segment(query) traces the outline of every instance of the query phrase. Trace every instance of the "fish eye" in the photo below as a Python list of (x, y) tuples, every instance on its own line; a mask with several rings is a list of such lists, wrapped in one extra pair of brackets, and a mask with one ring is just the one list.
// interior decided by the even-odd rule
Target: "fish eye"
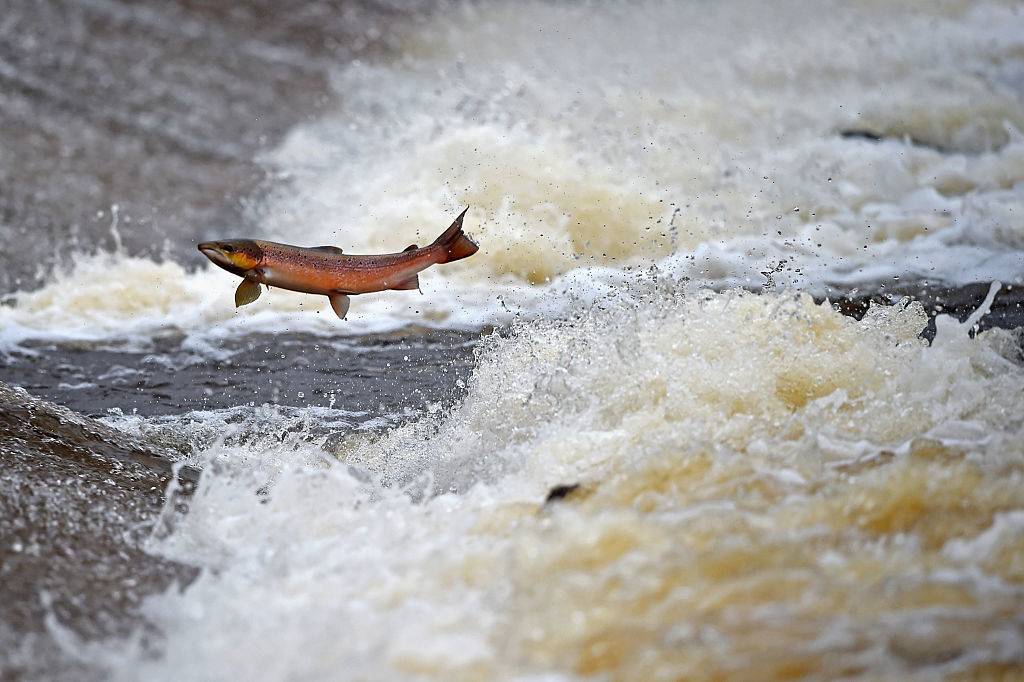
[(235, 247), (226, 244), (221, 247), (224, 252), (231, 253), (235, 251)]

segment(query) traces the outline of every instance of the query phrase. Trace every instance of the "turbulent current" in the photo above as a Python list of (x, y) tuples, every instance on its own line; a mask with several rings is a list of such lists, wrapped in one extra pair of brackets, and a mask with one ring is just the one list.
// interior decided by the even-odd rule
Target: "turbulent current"
[(452, 409), (370, 437), (351, 438), (327, 449), (302, 441), (302, 430), (279, 441), (254, 434), (247, 443), (214, 442), (191, 457), (205, 471), (183, 515), (172, 497), (149, 551), (204, 568), (194, 583), (147, 599), (142, 613), (162, 633), (153, 655), (143, 641), (68, 645), (74, 655), (109, 666), (123, 679), (281, 679), (376, 678), (501, 679), (547, 673), (559, 678), (599, 676), (634, 679), (902, 677), (1018, 668), (1024, 656), (1024, 383), (1019, 332), (993, 330), (970, 339), (969, 326), (943, 317), (931, 346), (918, 337), (926, 318), (919, 305), (874, 308), (858, 322), (800, 295), (655, 293), (561, 321), (530, 323), (484, 341), (465, 396)]
[[(1021, 281), (1024, 162), (1024, 20), (1016, 3), (717, 3), (507, 4), (452, 8), (400, 36), (398, 58), (354, 62), (332, 74), (337, 106), (316, 120), (298, 125), (262, 159), (280, 183), (254, 204), (250, 235), (304, 244), (335, 244), (350, 252), (393, 251), (435, 238), (462, 206), (471, 206), (465, 225), (483, 245), (479, 256), (424, 279), (425, 298), (399, 293), (356, 300), (346, 332), (379, 331), (411, 323), (463, 327), (562, 312), (573, 299), (591, 300), (629, 280), (629, 267), (656, 266), (699, 285), (761, 287), (773, 271), (772, 285), (831, 290), (901, 278), (956, 282)], [(40, 290), (15, 295), (14, 306), (0, 310), (4, 343), (35, 337), (88, 338), (150, 334), (170, 328), (197, 334), (272, 327), (338, 333), (323, 301), (277, 292), (240, 314), (232, 309), (232, 277), (212, 267), (101, 254), (77, 257)], [(221, 237), (238, 227), (210, 226), (206, 236)]]
[[(248, 307), (233, 308), (234, 277), (194, 259), (82, 250), (0, 304), (1, 377), (87, 413), (133, 442), (158, 447), (193, 484), (171, 477), (162, 506), (131, 529), (149, 559), (193, 570), (137, 599), (137, 623), (96, 636), (65, 622), (43, 594), (46, 646), (26, 637), (6, 660), (27, 670), (38, 651), (97, 677), (128, 680), (227, 679), (1014, 679), (1024, 665), (1024, 315), (997, 317), (1024, 285), (1024, 16), (1018, 2), (864, 2), (629, 2), (452, 4), (395, 24), (388, 52), (331, 66), (331, 101), (256, 157), (273, 181), (246, 205), (247, 235), (213, 224), (204, 237), (250, 236), (371, 253), (429, 242), (468, 204), (466, 226), (482, 247), (475, 257), (422, 274), (422, 291), (356, 296), (345, 324), (318, 298), (272, 290)], [(982, 294), (958, 317), (927, 293), (970, 285)], [(900, 293), (850, 313), (828, 299), (865, 300)], [(161, 398), (190, 385), (203, 389), (192, 402)], [(104, 217), (117, 239), (127, 229), (116, 210)], [(44, 380), (24, 368), (58, 361)]]

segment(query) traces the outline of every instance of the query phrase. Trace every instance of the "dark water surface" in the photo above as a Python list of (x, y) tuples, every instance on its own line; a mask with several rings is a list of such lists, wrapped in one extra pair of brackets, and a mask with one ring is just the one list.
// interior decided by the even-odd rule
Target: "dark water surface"
[(0, 378), (89, 416), (102, 417), (110, 407), (146, 416), (176, 414), (191, 410), (217, 410), (248, 404), (271, 404), (296, 407), (337, 405), (346, 409), (388, 414), (442, 399), (469, 362), (477, 333), (411, 330), (403, 333), (331, 339), (301, 334), (255, 335), (224, 342), (219, 349), (226, 357), (220, 360), (207, 359), (181, 347), (179, 342), (165, 341), (144, 352), (69, 346), (44, 346), (31, 348), (36, 354), (6, 360)]

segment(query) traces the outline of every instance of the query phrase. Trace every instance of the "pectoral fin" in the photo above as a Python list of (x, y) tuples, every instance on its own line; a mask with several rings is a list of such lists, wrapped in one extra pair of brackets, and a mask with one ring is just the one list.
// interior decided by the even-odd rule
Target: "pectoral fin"
[(391, 287), (392, 290), (410, 290), (419, 289), (418, 273), (410, 278)]
[(243, 279), (235, 293), (235, 300), (236, 308), (253, 302), (259, 298), (261, 291), (259, 283), (248, 279)]
[(332, 308), (339, 318), (343, 320), (346, 318), (350, 305), (350, 297), (345, 294), (337, 293), (328, 296), (331, 304)]

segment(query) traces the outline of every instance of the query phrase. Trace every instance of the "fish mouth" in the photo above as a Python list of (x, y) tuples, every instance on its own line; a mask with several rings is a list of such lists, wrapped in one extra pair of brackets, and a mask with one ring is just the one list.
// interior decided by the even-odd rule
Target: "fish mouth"
[(230, 265), (230, 263), (223, 251), (215, 243), (207, 242), (198, 244), (197, 249), (210, 260), (216, 264), (221, 265)]

